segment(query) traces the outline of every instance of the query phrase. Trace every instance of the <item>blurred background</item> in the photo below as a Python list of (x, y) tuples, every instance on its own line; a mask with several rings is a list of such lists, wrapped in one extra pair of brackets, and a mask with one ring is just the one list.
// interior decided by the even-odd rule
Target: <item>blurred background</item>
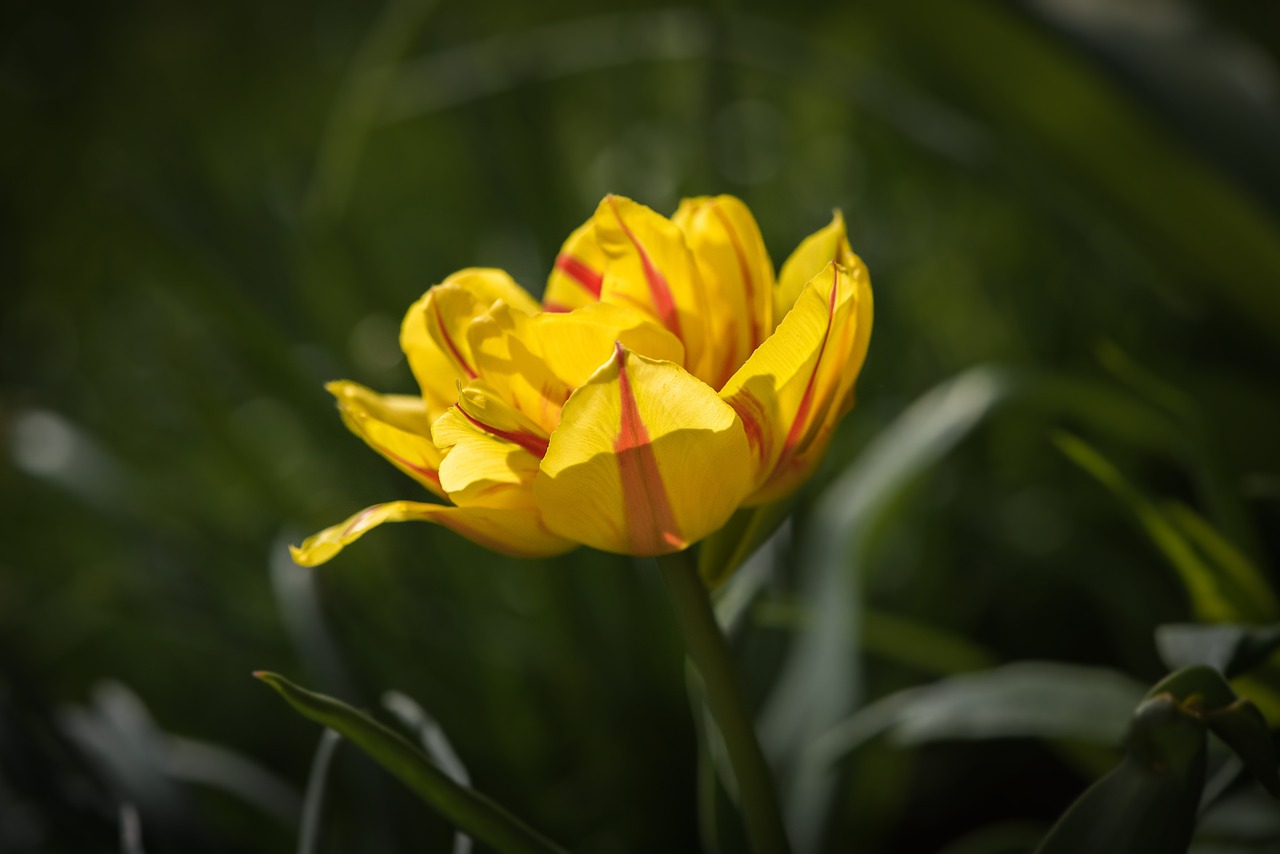
[[(733, 192), (754, 210), (776, 265), (839, 206), (875, 283), (877, 323), (856, 406), (789, 524), (726, 590), (722, 604), (773, 755), (900, 690), (1030, 660), (1075, 664), (1071, 683), (1120, 701), (1087, 700), (1074, 729), (994, 732), (982, 703), (970, 730), (858, 737), (833, 765), (810, 851), (1025, 851), (1091, 780), (1112, 764), (1132, 699), (1167, 670), (1152, 635), (1158, 625), (1224, 618), (1194, 593), (1196, 574), (1232, 566), (1255, 587), (1228, 616), (1272, 620), (1280, 505), (1280, 5), (1241, 0), (815, 2), (798, 11), (751, 0), (678, 8), (636, 3), (392, 0), (388, 3), (18, 1), (0, 11), (0, 274), (5, 294), (0, 330), (0, 851), (227, 851), (292, 850), (321, 732), (249, 675), (270, 668), (388, 718), (383, 693), (401, 691), (437, 720), (476, 786), (575, 852), (741, 850), (734, 819), (699, 747), (669, 606), (653, 567), (585, 550), (546, 563), (502, 559), (430, 525), (389, 525), (316, 572), (292, 566), (285, 546), (375, 501), (420, 497), (417, 488), (343, 429), (323, 382), (346, 377), (387, 392), (414, 388), (396, 343), (400, 315), (428, 286), (465, 265), (502, 266), (537, 294), (561, 241), (612, 191), (670, 213), (683, 195)], [(313, 851), (445, 851), (450, 827), (349, 746), (337, 747)], [(1253, 837), (1222, 820), (1228, 850), (1280, 850), (1275, 815), (1252, 812)], [(784, 799), (807, 800), (783, 771)]]

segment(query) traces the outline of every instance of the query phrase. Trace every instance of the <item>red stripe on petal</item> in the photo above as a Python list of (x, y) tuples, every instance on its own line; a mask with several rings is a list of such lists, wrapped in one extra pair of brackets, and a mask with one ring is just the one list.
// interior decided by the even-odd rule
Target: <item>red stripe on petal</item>
[(812, 370), (795, 417), (789, 429), (778, 465), (778, 469), (783, 468), (803, 434), (807, 425), (809, 412), (812, 407), (814, 389), (819, 368), (829, 339), (837, 301), (839, 277), (839, 270), (832, 264), (831, 268), (833, 272), (833, 283), (829, 300), (827, 326)]
[(684, 548), (687, 544), (680, 535), (647, 430), (640, 416), (626, 368), (626, 352), (620, 343), (616, 343), (621, 411), (620, 428), (614, 447), (618, 460), (630, 551), (640, 555), (656, 555)]
[(549, 301), (544, 301), (543, 308), (546, 312), (553, 313), (567, 313), (573, 310), (570, 306), (560, 303)]
[(763, 460), (768, 455), (765, 445), (766, 437), (763, 425), (767, 418), (764, 407), (756, 396), (744, 388), (735, 393), (727, 402), (732, 406), (742, 423), (751, 450), (758, 460)]
[(446, 345), (455, 361), (464, 371), (470, 380), (477, 378), (478, 374), (464, 358), (449, 334), (438, 308), (434, 313), (436, 325)]
[(613, 196), (608, 196), (609, 204), (623, 232), (636, 250), (641, 262), (654, 306), (665, 327), (678, 337), (683, 339), (679, 318), (669, 285), (664, 275), (656, 268), (645, 249), (627, 225), (617, 210), (616, 202)]
[(546, 455), (549, 443), (547, 439), (529, 433), (503, 430), (491, 426), (474, 417), (459, 405), (458, 410), (468, 421), (479, 429), (495, 437), (512, 443), (526, 450), (540, 459)]
[(388, 458), (400, 464), (424, 477), (434, 483), (437, 487), (441, 487), (438, 471), (425, 465), (416, 464), (395, 453), (385, 446), (373, 440), (369, 432), (365, 429), (362, 417), (351, 415), (352, 422), (359, 430), (361, 437), (374, 449)]
[(572, 254), (566, 253), (560, 253), (555, 260), (555, 267), (575, 281), (596, 299), (600, 298), (603, 275)]
[(748, 352), (753, 352), (763, 339), (759, 318), (756, 312), (756, 299), (757, 287), (739, 234), (729, 218), (717, 204), (711, 209), (728, 235), (736, 256), (746, 296), (745, 303), (747, 309), (750, 326), (750, 344)]
[(400, 464), (433, 482), (437, 487), (441, 486), (438, 471), (421, 465), (416, 464), (393, 452), (384, 446), (374, 442), (370, 441), (371, 445), (382, 454)]

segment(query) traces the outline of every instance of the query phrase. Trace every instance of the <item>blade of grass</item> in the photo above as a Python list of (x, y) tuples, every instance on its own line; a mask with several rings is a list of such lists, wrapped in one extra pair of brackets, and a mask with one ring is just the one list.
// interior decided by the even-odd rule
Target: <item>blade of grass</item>
[(1193, 611), (1198, 620), (1209, 622), (1249, 622), (1266, 619), (1266, 602), (1259, 602), (1232, 577), (1204, 559), (1189, 540), (1160, 508), (1124, 477), (1118, 468), (1093, 447), (1078, 437), (1060, 430), (1053, 438), (1059, 450), (1108, 489), (1132, 511), (1145, 532), (1165, 556), (1177, 573), (1187, 591)]
[(319, 854), (323, 832), (322, 826), (328, 786), (329, 770), (336, 750), (341, 741), (341, 735), (327, 727), (323, 732), (312, 759), (304, 800), (298, 846), (298, 854)]
[(335, 699), (303, 689), (277, 674), (257, 671), (254, 676), (272, 687), (297, 711), (309, 719), (336, 730), (400, 780), (459, 829), (500, 851), (516, 854), (564, 854), (563, 850), (542, 836), (486, 797), (455, 782), (420, 750), (402, 736), (368, 716)]
[[(452, 779), (461, 786), (469, 787), (471, 783), (469, 773), (438, 722), (424, 711), (418, 703), (406, 695), (396, 691), (390, 691), (383, 695), (383, 705), (400, 719), (403, 724), (416, 733), (423, 748), (434, 762)], [(453, 854), (470, 854), (473, 845), (470, 837), (463, 833), (456, 833), (454, 841)]]
[(934, 388), (886, 428), (824, 492), (806, 529), (800, 534), (801, 602), (811, 616), (811, 626), (797, 637), (761, 716), (761, 733), (770, 755), (780, 762), (791, 761), (786, 808), (788, 827), (798, 851), (818, 850), (835, 782), (828, 768), (814, 769), (797, 762), (812, 741), (856, 709), (861, 689), (857, 655), (851, 655), (861, 631), (860, 582), (876, 532), (886, 523), (896, 502), (921, 475), (972, 432), (983, 419), (1022, 386), (1005, 370), (977, 367)]

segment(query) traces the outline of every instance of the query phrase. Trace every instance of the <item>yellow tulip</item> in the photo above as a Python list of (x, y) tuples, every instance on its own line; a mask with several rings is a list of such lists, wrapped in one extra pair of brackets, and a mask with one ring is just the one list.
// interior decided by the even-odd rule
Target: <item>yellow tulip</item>
[(872, 298), (867, 270), (849, 246), (841, 214), (795, 249), (776, 278), (756, 222), (742, 201), (729, 196), (686, 199), (670, 219), (624, 197), (609, 196), (561, 248), (540, 304), (501, 270), (465, 269), (430, 289), (408, 310), (400, 339), (421, 395), (380, 395), (346, 380), (328, 385), (350, 430), (445, 503), (398, 501), (376, 505), (306, 540), (292, 555), (300, 565), (322, 564), (365, 532), (385, 522), (419, 520), (438, 523), (496, 551), (521, 556), (550, 556), (584, 545), (611, 552), (648, 556), (678, 552), (719, 529), (739, 507), (774, 502), (799, 486), (818, 465), (839, 419), (852, 407), (854, 385), (864, 361), (872, 324)]

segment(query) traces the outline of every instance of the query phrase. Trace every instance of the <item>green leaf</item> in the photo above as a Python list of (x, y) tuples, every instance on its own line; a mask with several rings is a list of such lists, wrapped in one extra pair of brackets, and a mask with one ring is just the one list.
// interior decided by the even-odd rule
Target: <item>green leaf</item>
[(1037, 854), (1074, 854), (1096, 851), (1112, 851), (1130, 854), (1185, 854), (1190, 843), (1205, 776), (1206, 740), (1204, 724), (1184, 711), (1176, 700), (1163, 696), (1145, 701), (1135, 714), (1127, 742), (1127, 754), (1122, 763), (1087, 790), (1056, 823), (1037, 850)]
[(937, 676), (949, 676), (959, 673), (989, 669), (997, 664), (991, 653), (965, 636), (943, 629), (931, 624), (888, 613), (867, 607), (863, 613), (862, 649), (868, 653), (877, 654), (892, 661)]
[(988, 670), (958, 675), (883, 697), (838, 723), (814, 742), (806, 756), (814, 766), (829, 766), (871, 739), (885, 733), (901, 743), (911, 745), (940, 740), (1023, 737), (1072, 739), (1113, 746), (1121, 741), (1135, 706), (1144, 698), (1144, 686), (1115, 670), (1049, 662), (1017, 662)]
[(1204, 716), (1212, 732), (1233, 750), (1249, 770), (1262, 784), (1273, 797), (1280, 798), (1280, 776), (1277, 772), (1277, 757), (1273, 738), (1264, 716), (1253, 703), (1246, 699), (1242, 699), (1227, 707), (1210, 713)]
[(1146, 698), (1153, 699), (1162, 695), (1170, 696), (1194, 713), (1223, 709), (1236, 702), (1237, 698), (1234, 691), (1220, 672), (1213, 668), (1201, 664), (1181, 669), (1165, 677), (1149, 690)]
[(1179, 502), (1165, 502), (1163, 508), (1167, 516), (1178, 529), (1220, 573), (1253, 601), (1262, 619), (1274, 619), (1280, 616), (1280, 605), (1265, 575), (1255, 563), (1217, 530), (1209, 521), (1189, 507)]
[(335, 730), (326, 728), (313, 755), (299, 830), (298, 854), (318, 854), (322, 849), (322, 838), (328, 790), (329, 772), (334, 755), (343, 738)]
[(1064, 454), (1117, 496), (1135, 515), (1142, 528), (1176, 571), (1186, 590), (1196, 619), (1207, 622), (1227, 622), (1267, 618), (1268, 602), (1258, 600), (1252, 586), (1243, 586), (1232, 572), (1225, 571), (1203, 555), (1163, 510), (1124, 477), (1120, 470), (1091, 445), (1071, 434), (1059, 430), (1053, 440)]
[(1173, 280), (1211, 300), (1233, 306), (1239, 317), (1273, 339), (1280, 330), (1280, 257), (1280, 223), (1241, 187), (1191, 152), (1123, 94), (1123, 90), (1089, 64), (1085, 52), (1066, 49), (1066, 42), (1031, 24), (1015, 4), (924, 0), (911, 4), (880, 2), (872, 6), (900, 31), (899, 42), (915, 52), (948, 88), (973, 104), (984, 115), (1036, 148), (1083, 192), (1108, 205)]
[(771, 504), (740, 509), (730, 519), (728, 523), (701, 543), (698, 550), (698, 572), (709, 590), (717, 591), (747, 559), (774, 534), (786, 519), (795, 503), (794, 496)]
[[(434, 763), (455, 782), (462, 786), (471, 787), (470, 775), (439, 723), (414, 700), (406, 695), (396, 691), (387, 691), (383, 697), (383, 705), (400, 720), (403, 725), (417, 735), (423, 748)], [(471, 854), (472, 840), (465, 833), (456, 833), (454, 841), (453, 854)]]
[(1173, 670), (1200, 664), (1210, 666), (1221, 672), (1228, 678), (1239, 676), (1265, 661), (1280, 647), (1280, 624), (1265, 626), (1251, 626), (1231, 624), (1206, 625), (1196, 624), (1168, 624), (1157, 627), (1155, 635), (1156, 646), (1162, 661)]
[(564, 851), (484, 796), (455, 782), (420, 750), (403, 737), (365, 714), (335, 699), (306, 690), (273, 673), (259, 672), (254, 676), (271, 686), (296, 710), (309, 719), (335, 730), (361, 749), (384, 768), (398, 778), (460, 830), (500, 851), (539, 854)]
[[(992, 654), (967, 638), (930, 624), (866, 607), (862, 611), (863, 625), (859, 642), (862, 651), (934, 676), (949, 676), (959, 673), (989, 669), (997, 664)], [(792, 597), (779, 593), (759, 597), (752, 611), (752, 620), (755, 625), (798, 631), (806, 630), (811, 623), (810, 612)]]
[(1251, 701), (1239, 697), (1220, 672), (1210, 666), (1198, 665), (1179, 670), (1167, 677), (1151, 689), (1148, 698), (1168, 697), (1177, 702), (1184, 712), (1200, 720), (1231, 749), (1273, 795), (1280, 797), (1280, 778), (1277, 774), (1277, 758), (1273, 739), (1265, 718)]
[(1259, 553), (1260, 547), (1256, 531), (1229, 466), (1224, 458), (1218, 427), (1211, 412), (1197, 405), (1190, 395), (1134, 360), (1112, 341), (1104, 341), (1097, 348), (1098, 360), (1114, 377), (1156, 408), (1166, 412), (1176, 426), (1180, 439), (1178, 453), (1194, 478), (1205, 506), (1212, 514), (1218, 526), (1231, 536), (1225, 537), (1206, 521), (1181, 504), (1173, 503), (1166, 508), (1172, 520), (1213, 560), (1245, 585), (1252, 585), (1260, 601), (1269, 603), (1270, 612), (1277, 613), (1274, 595), (1244, 552)]
[(1047, 662), (1018, 662), (993, 669), (951, 677), (917, 690), (908, 704), (899, 711), (891, 735), (902, 743), (913, 744), (949, 739), (983, 739), (1013, 737), (1068, 738), (1113, 745), (1122, 739), (1133, 709), (1143, 699), (1144, 687), (1133, 679), (1111, 669)]
[(971, 433), (982, 420), (1021, 386), (1008, 371), (977, 367), (935, 387), (890, 424), (823, 493), (807, 528), (797, 539), (803, 544), (799, 562), (805, 569), (799, 599), (811, 616), (810, 630), (797, 636), (760, 717), (761, 737), (770, 756), (784, 767), (788, 829), (798, 850), (816, 849), (826, 821), (825, 815), (836, 783), (827, 767), (803, 758), (813, 741), (852, 712), (858, 705), (860, 688), (857, 662), (849, 656), (860, 634), (859, 577), (866, 569), (873, 535), (891, 517), (894, 504), (919, 477)]

